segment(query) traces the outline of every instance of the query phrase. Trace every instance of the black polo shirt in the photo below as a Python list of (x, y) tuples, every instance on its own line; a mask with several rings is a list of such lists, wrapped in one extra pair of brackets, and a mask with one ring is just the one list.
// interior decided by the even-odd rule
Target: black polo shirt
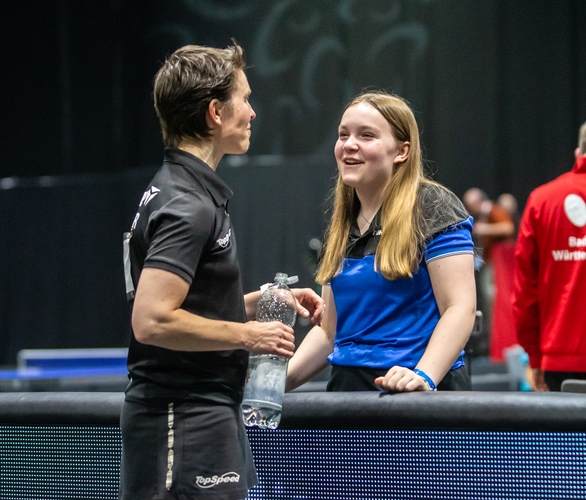
[[(189, 153), (169, 147), (165, 152), (164, 163), (143, 195), (132, 228), (129, 247), (132, 281), (136, 288), (142, 269), (146, 267), (162, 269), (176, 274), (189, 283), (190, 287), (182, 308), (192, 313), (207, 318), (245, 323), (246, 317), (240, 270), (236, 252), (236, 244), (227, 205), (233, 192), (208, 165)], [(132, 333), (129, 349), (128, 364), (131, 382), (126, 392), (127, 400), (142, 402), (150, 400), (159, 402), (186, 399), (207, 402), (240, 403), (249, 354), (243, 350), (200, 352), (177, 351), (139, 343)]]

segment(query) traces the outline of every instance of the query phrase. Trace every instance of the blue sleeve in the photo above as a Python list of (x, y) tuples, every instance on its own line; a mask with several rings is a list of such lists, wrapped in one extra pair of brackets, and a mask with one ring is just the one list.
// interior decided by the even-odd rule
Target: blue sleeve
[(474, 244), (472, 239), (473, 217), (467, 217), (469, 218), (438, 233), (425, 245), (424, 254), (424, 259), (427, 264), (436, 259), (452, 255), (465, 254), (474, 254)]

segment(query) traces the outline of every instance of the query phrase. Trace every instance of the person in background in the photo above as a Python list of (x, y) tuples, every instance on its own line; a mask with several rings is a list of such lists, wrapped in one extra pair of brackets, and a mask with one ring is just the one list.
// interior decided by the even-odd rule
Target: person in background
[(532, 371), (533, 386), (536, 391), (560, 391), (563, 381), (567, 379), (586, 379), (586, 310), (584, 303), (586, 282), (586, 122), (580, 127), (578, 146), (575, 150), (575, 162), (572, 170), (541, 186), (531, 192), (522, 215), (515, 254), (516, 266), (513, 308), (516, 331), (519, 343), (527, 353)]
[(478, 287), (479, 307), (483, 314), (483, 323), (489, 355), (494, 362), (500, 362), (504, 360), (502, 350), (514, 336), (511, 324), (510, 300), (508, 306), (508, 313), (494, 306), (496, 302), (502, 303), (502, 299), (512, 290), (511, 280), (507, 278), (507, 272), (511, 270), (507, 260), (507, 249), (511, 255), (515, 241), (516, 229), (513, 219), (505, 209), (490, 199), (485, 192), (477, 187), (469, 188), (464, 194), (463, 203), (467, 210), (474, 218), (474, 228), (473, 235), (477, 244), (477, 248), (482, 256), (481, 264), (478, 268)]
[(490, 320), (491, 329), (489, 343), (489, 355), (492, 361), (496, 363), (502, 362), (506, 359), (505, 352), (510, 348), (518, 345), (513, 318), (512, 303), (514, 283), (514, 256), (516, 240), (520, 219), (518, 211), (518, 204), (516, 198), (511, 193), (503, 193), (496, 199), (496, 204), (507, 212), (514, 225), (514, 232), (512, 236), (492, 244), (491, 259), (494, 287), (494, 294), (492, 304), (492, 316)]
[(474, 217), (474, 236), (479, 237), (485, 263), (490, 263), (492, 248), (495, 243), (513, 239), (515, 234), (515, 225), (508, 211), (504, 208), (490, 199), (484, 191), (476, 187), (468, 189), (465, 193), (462, 200), (466, 209)]
[(468, 390), (471, 382), (462, 351), (473, 328), (476, 305), (472, 232), (472, 220), (456, 196), (447, 189), (424, 177), (417, 124), (409, 106), (402, 98), (382, 92), (370, 92), (359, 95), (347, 105), (340, 123), (334, 151), (339, 173), (335, 190), (333, 214), (328, 229), (316, 279), (323, 286), (322, 293), (326, 306), (322, 324), (311, 329), (288, 364), (287, 390), (291, 390), (310, 380), (330, 363), (332, 367), (327, 391), (391, 391)]
[[(257, 480), (240, 408), (249, 353), (263, 353), (291, 357), (295, 348), (293, 330), (279, 322), (253, 322), (260, 291), (243, 295), (234, 231), (227, 211), (232, 192), (215, 172), (224, 154), (242, 154), (250, 147), (251, 121), (256, 117), (249, 101), (251, 91), (244, 71), (243, 48), (235, 45), (221, 49), (190, 45), (176, 50), (164, 63), (155, 77), (154, 100), (165, 143), (164, 162), (142, 197), (130, 231), (125, 236), (125, 263), (127, 294), (132, 301), (132, 327), (128, 358), (129, 379), (121, 415), (122, 449), (120, 500), (151, 500), (211, 498), (243, 499)], [(312, 289), (293, 289), (300, 315), (319, 322), (324, 303)]]
[(515, 237), (517, 231), (520, 220), (518, 208), (518, 204), (517, 200), (513, 194), (509, 193), (503, 193), (498, 197), (496, 201), (497, 205), (504, 209), (508, 214), (513, 222), (515, 226)]

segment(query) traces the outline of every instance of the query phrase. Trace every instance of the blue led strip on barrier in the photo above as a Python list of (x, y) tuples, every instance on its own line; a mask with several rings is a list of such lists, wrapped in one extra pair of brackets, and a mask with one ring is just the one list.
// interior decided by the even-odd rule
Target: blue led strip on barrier
[[(585, 434), (452, 431), (286, 431), (267, 434), (255, 431), (249, 434), (258, 469), (263, 482), (251, 492), (250, 500), (286, 498), (337, 499), (452, 499), (456, 500), (471, 499), (565, 499), (586, 498), (586, 438)], [(290, 465), (290, 469), (272, 467), (273, 462)], [(295, 471), (296, 479), (290, 477), (289, 471)]]
[(40, 427), (32, 426), (20, 427), (16, 426), (0, 427), (0, 499), (5, 500), (39, 500), (90, 499), (97, 500), (117, 498), (121, 444), (120, 430), (116, 428), (92, 427)]
[[(273, 432), (249, 428), (248, 432), (261, 483), (250, 492), (249, 500), (335, 499), (370, 500), (414, 499), (462, 500), (571, 499), (586, 498), (586, 433), (516, 432), (475, 431), (299, 430), (279, 429)], [(119, 429), (110, 427), (72, 427), (0, 426), (0, 498), (7, 500), (117, 499), (121, 439)]]

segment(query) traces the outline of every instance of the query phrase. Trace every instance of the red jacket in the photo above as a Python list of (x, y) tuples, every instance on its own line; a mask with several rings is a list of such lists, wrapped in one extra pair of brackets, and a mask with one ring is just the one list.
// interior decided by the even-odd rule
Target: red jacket
[(579, 156), (571, 171), (537, 188), (530, 194), (521, 221), (515, 254), (516, 266), (513, 305), (516, 331), (519, 343), (528, 354), (531, 367), (547, 371), (586, 372), (586, 156)]

